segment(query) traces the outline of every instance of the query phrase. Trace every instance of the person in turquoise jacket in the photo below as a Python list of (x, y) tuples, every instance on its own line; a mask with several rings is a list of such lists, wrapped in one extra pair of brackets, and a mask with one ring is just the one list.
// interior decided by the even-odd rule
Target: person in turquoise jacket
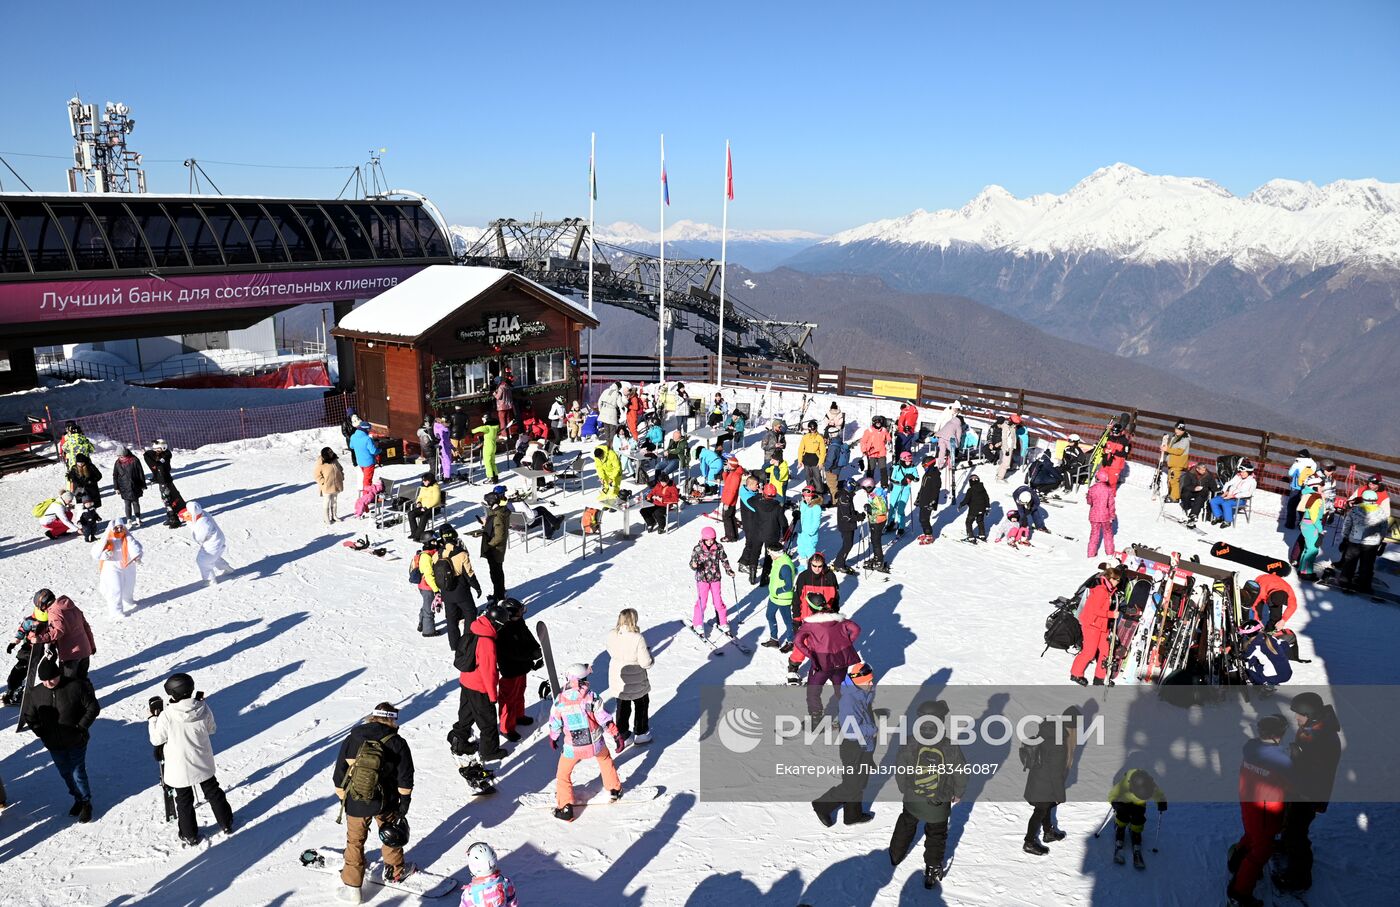
[(707, 488), (707, 493), (720, 484), (720, 476), (726, 461), (716, 444), (715, 448), (705, 447), (701, 449), (699, 456), (699, 472), (702, 481)]
[(798, 561), (805, 565), (817, 551), (818, 535), (821, 523), (822, 503), (816, 489), (811, 486), (804, 486), (802, 500), (799, 506), (799, 526), (796, 544)]
[(497, 416), (489, 413), (483, 416), (483, 424), (472, 429), (472, 434), (478, 434), (482, 436), (482, 460), (486, 473), (486, 479), (494, 484), (498, 477), (498, 472), (496, 462), (497, 440), (500, 433), (500, 426)]
[(891, 487), (888, 494), (888, 501), (891, 523), (897, 536), (903, 536), (908, 521), (907, 510), (911, 495), (911, 486), (919, 482), (922, 476), (919, 469), (913, 462), (912, 451), (904, 451), (900, 456), (900, 462), (891, 472)]
[(663, 446), (665, 439), (665, 435), (661, 425), (658, 423), (649, 426), (644, 436), (645, 441), (651, 443), (656, 449), (660, 450)]

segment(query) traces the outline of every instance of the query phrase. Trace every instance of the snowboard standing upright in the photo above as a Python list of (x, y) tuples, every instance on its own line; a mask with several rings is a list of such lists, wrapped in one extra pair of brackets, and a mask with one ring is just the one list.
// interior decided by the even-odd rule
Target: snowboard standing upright
[(28, 693), (35, 684), (40, 661), (49, 656), (52, 648), (49, 644), (31, 646), (27, 674), (21, 694), (19, 719), (17, 721), (17, 733), (23, 733), (28, 727), (24, 719)]
[[(536, 636), (541, 649), (543, 658), (549, 678), (549, 698), (558, 698), (560, 690), (558, 675), (547, 626), (543, 621), (538, 621), (536, 627)], [(541, 695), (542, 700), (545, 695)]]

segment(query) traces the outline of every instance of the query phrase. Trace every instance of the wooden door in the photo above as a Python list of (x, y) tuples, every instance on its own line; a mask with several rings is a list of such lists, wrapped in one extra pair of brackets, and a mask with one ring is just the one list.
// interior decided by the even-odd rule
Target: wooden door
[(388, 424), (388, 404), (386, 384), (385, 358), (383, 352), (364, 350), (357, 350), (358, 389), (359, 410), (361, 417), (375, 424), (383, 426)]

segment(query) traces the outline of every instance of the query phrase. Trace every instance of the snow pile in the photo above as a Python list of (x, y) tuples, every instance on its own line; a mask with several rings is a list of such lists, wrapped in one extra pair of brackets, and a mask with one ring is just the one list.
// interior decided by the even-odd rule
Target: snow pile
[[(97, 820), (80, 826), (66, 816), (69, 801), (47, 755), (31, 735), (0, 734), (0, 769), (13, 805), (0, 822), (0, 881), (9, 904), (326, 904), (336, 879), (301, 869), (296, 858), (304, 848), (344, 845), (329, 773), (341, 737), (379, 700), (397, 701), (417, 766), (409, 860), (463, 879), (466, 844), (481, 838), (496, 847), (525, 904), (872, 906), (943, 903), (920, 887), (917, 854), (893, 871), (884, 852), (898, 808), (879, 801), (870, 825), (824, 829), (804, 804), (706, 803), (699, 788), (700, 690), (708, 684), (781, 683), (785, 659), (767, 649), (716, 658), (684, 629), (695, 594), (687, 559), (709, 505), (688, 507), (670, 535), (634, 535), (580, 561), (561, 544), (513, 544), (504, 563), (512, 593), (529, 602), (529, 619), (548, 622), (558, 662), (593, 661), (599, 688), (608, 676), (600, 655), (620, 607), (636, 607), (657, 662), (651, 672), (653, 745), (624, 752), (617, 761), (625, 785), (661, 785), (660, 801), (588, 809), (570, 826), (517, 801), (523, 793), (552, 790), (556, 758), (541, 734), (542, 707), (526, 697), (537, 723), (502, 766), (495, 797), (473, 800), (448, 755), (444, 736), (456, 717), (458, 687), (445, 637), (423, 638), (415, 631), (420, 596), (406, 581), (407, 563), (345, 549), (340, 542), (362, 532), (402, 557), (413, 550), (398, 528), (377, 532), (361, 521), (324, 527), (310, 469), (321, 446), (342, 447), (338, 431), (327, 429), (205, 447), (176, 455), (174, 479), (187, 499), (200, 501), (221, 524), (237, 573), (211, 591), (199, 583), (187, 530), (169, 531), (152, 520), (156, 497), (147, 493), (135, 614), (114, 620), (95, 596), (96, 576), (87, 546), (76, 540), (43, 541), (28, 506), (52, 493), (56, 467), (0, 479), (0, 535), (11, 621), (18, 621), (34, 588), (49, 586), (83, 604), (98, 640), (91, 674), (103, 706), (88, 755)], [(888, 683), (919, 684), (937, 672), (954, 684), (1064, 683), (1070, 659), (1058, 651), (1039, 659), (1047, 599), (1072, 591), (1089, 571), (1082, 543), (1042, 535), (1030, 551), (959, 544), (960, 515), (947, 507), (936, 514), (941, 540), (930, 546), (894, 543), (892, 581), (843, 580), (844, 610), (865, 627), (861, 653)], [(1059, 822), (1071, 835), (1043, 859), (1020, 853), (1028, 806), (978, 802), (955, 811), (954, 866), (943, 893), (949, 904), (1168, 904), (1221, 902), (1225, 845), (1239, 835), (1238, 807), (1174, 804), (1146, 875), (1111, 865), (1108, 843), (1089, 837), (1104, 810), (1094, 802), (1061, 807)], [(182, 850), (163, 813), (145, 723), (146, 701), (173, 670), (191, 672), (217, 718), (218, 773), (235, 811), (239, 831), (196, 850)], [(1299, 681), (1400, 683), (1392, 642), (1400, 632), (1400, 612), (1317, 587), (1301, 591)], [(1399, 882), (1400, 844), (1386, 831), (1400, 816), (1392, 806), (1334, 807), (1313, 825), (1318, 863), (1311, 903), (1376, 903)], [(1207, 556), (1197, 537), (1175, 523), (1158, 522), (1138, 467), (1119, 500), (1120, 538)], [(740, 583), (740, 637), (751, 645), (761, 640), (764, 593)], [(473, 526), (485, 487), (450, 486), (449, 517), (462, 530)], [(1230, 536), (1240, 546), (1269, 552), (1281, 544), (1271, 521), (1259, 515)], [(1077, 502), (1050, 512), (1051, 529), (1084, 538), (1085, 507)], [(575, 515), (593, 497), (574, 494), (548, 502), (561, 515)], [(409, 904), (402, 894), (365, 888), (373, 903)], [(889, 402), (844, 401), (853, 416)], [(758, 465), (757, 431), (740, 459)], [(1012, 491), (983, 472), (999, 502)], [(607, 513), (602, 527), (611, 537), (621, 516)], [(836, 535), (825, 527), (820, 547), (834, 551)], [(595, 776), (588, 765), (575, 774), (580, 785)]]
[(1104, 254), (1140, 262), (1217, 262), (1231, 258), (1242, 265), (1280, 261), (1316, 268), (1355, 258), (1384, 262), (1400, 262), (1400, 185), (1372, 180), (1340, 180), (1324, 186), (1274, 179), (1246, 197), (1237, 197), (1209, 179), (1149, 175), (1122, 162), (1096, 171), (1062, 195), (1042, 194), (1019, 199), (1000, 186), (989, 186), (962, 208), (931, 212), (919, 210), (899, 218), (878, 221), (835, 234), (826, 243), (837, 245), (871, 241), (945, 248), (962, 244), (1023, 254)]

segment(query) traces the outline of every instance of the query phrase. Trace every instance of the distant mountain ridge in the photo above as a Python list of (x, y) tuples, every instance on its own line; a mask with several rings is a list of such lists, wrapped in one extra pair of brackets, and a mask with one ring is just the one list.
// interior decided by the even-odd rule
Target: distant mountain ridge
[(1157, 365), (1193, 382), (1309, 419), (1339, 438), (1391, 450), (1400, 449), (1400, 423), (1376, 417), (1374, 387), (1400, 370), (1400, 274), (1400, 184), (1345, 179), (1324, 185), (1273, 179), (1243, 198), (1206, 179), (1150, 175), (1122, 163), (1097, 170), (1063, 195), (1036, 195), (1022, 200), (993, 185), (958, 210), (922, 211), (845, 230), (797, 254), (785, 264), (808, 272), (876, 275), (896, 290), (964, 296), (1006, 312), (1048, 332)]

